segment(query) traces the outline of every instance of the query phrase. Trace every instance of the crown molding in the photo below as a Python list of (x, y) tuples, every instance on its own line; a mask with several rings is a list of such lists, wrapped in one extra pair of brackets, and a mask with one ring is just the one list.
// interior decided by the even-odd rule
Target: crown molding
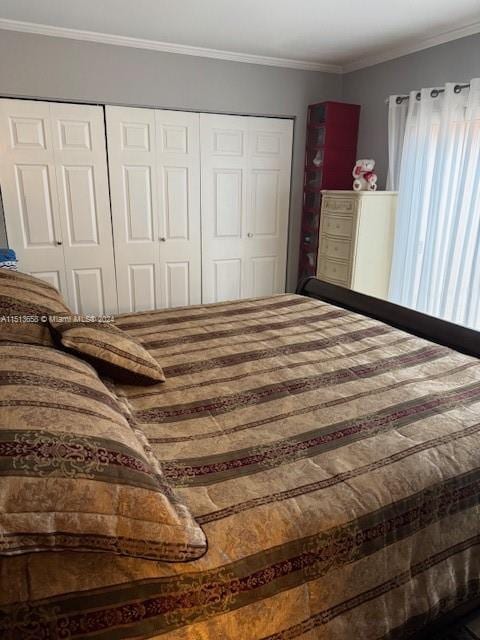
[(252, 64), (340, 74), (342, 70), (341, 65), (327, 64), (302, 60), (257, 55), (185, 45), (131, 37), (67, 28), (0, 18), (0, 29), (26, 33), (84, 41), (170, 53)]
[(213, 49), (103, 33), (68, 28), (0, 18), (0, 30), (4, 30), (104, 44), (198, 57), (260, 65), (339, 74), (347, 73), (375, 65), (474, 34), (480, 33), (480, 21), (444, 32), (418, 42), (413, 42), (397, 48), (391, 49), (344, 64), (331, 64), (286, 58), (265, 56)]
[(411, 42), (403, 46), (376, 54), (371, 56), (366, 56), (355, 61), (342, 65), (342, 73), (347, 73), (385, 62), (449, 42), (461, 38), (480, 33), (480, 21), (457, 28), (455, 28), (428, 38), (422, 39), (421, 43), (417, 43)]

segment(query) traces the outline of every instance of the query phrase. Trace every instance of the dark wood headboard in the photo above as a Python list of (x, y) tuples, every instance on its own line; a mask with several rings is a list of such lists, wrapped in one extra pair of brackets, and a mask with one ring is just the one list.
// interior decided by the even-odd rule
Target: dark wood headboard
[(384, 322), (392, 326), (442, 345), (447, 346), (460, 352), (480, 358), (480, 332), (463, 326), (459, 325), (380, 299), (376, 298), (339, 286), (324, 282), (314, 277), (308, 277), (299, 283), (296, 293), (321, 300)]

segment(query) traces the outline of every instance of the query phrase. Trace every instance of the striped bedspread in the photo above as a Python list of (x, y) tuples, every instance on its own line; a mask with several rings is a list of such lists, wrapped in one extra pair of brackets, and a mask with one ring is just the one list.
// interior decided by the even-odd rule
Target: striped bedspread
[(2, 564), (2, 582), (10, 586), (2, 610), (17, 624), (11, 638), (58, 638), (104, 640), (156, 637), (165, 640), (365, 640), (406, 638), (436, 616), (480, 595), (480, 362), (328, 304), (291, 294), (264, 299), (121, 316), (116, 324), (139, 339), (164, 368), (168, 382), (151, 387), (116, 386), (117, 394), (124, 399), (163, 466), (165, 475), (206, 532), (209, 547), (205, 557), (190, 563), (163, 563), (91, 553), (48, 553), (14, 557)]

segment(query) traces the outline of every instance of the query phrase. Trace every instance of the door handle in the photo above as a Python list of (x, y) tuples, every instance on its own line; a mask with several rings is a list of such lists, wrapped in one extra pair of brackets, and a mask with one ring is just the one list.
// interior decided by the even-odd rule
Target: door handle
[(62, 241), (58, 240), (57, 239), (56, 244), (59, 246), (63, 244), (63, 243)]
[(165, 242), (166, 241), (166, 237), (160, 237), (159, 239), (161, 242)]
[(251, 238), (255, 235), (253, 233), (247, 233), (247, 237)]

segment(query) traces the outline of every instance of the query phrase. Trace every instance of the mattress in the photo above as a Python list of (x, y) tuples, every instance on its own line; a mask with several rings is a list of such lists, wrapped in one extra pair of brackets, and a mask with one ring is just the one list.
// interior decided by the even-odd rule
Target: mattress
[(187, 505), (208, 536), (208, 551), (201, 559), (184, 563), (154, 562), (99, 553), (49, 552), (5, 558), (0, 563), (2, 585), (0, 622), (1, 638), (81, 639), (159, 638), (166, 640), (404, 639), (436, 617), (480, 595), (480, 456), (480, 361), (326, 303), (292, 294), (269, 298), (120, 316), (116, 324), (140, 341), (163, 366), (168, 382), (150, 387), (116, 385), (115, 391), (147, 438), (177, 496)]

